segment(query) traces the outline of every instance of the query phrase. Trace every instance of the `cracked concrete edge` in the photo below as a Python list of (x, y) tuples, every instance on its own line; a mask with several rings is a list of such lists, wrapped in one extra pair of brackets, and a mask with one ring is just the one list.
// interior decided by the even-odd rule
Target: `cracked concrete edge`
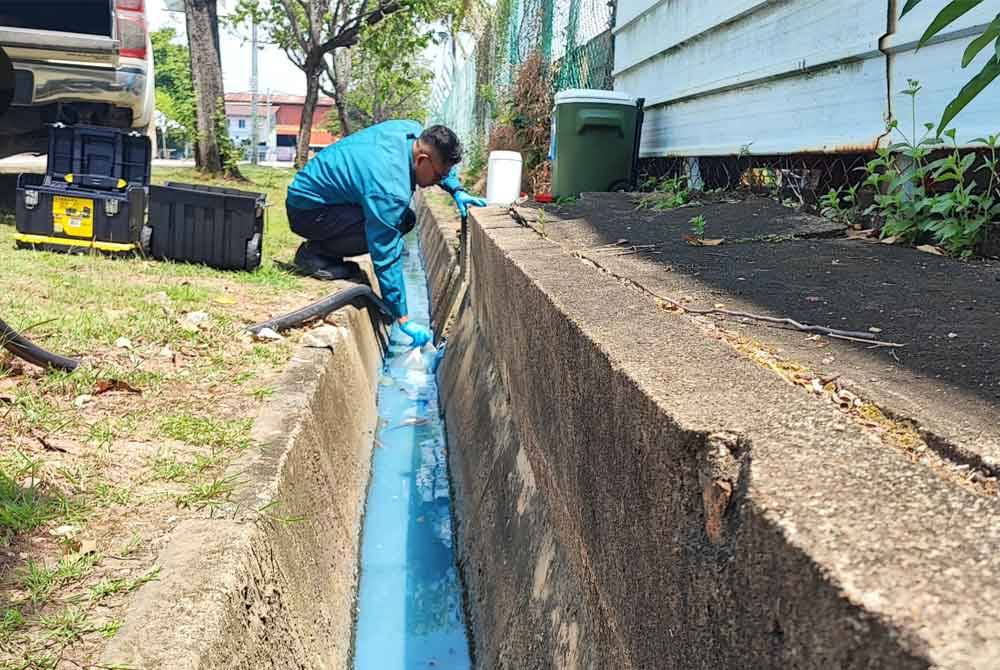
[(101, 659), (102, 666), (121, 666), (139, 670), (249, 670), (294, 668), (324, 670), (349, 669), (361, 523), (376, 422), (375, 388), (381, 363), (380, 334), (365, 311), (347, 307), (334, 317), (350, 334), (333, 349), (300, 349), (284, 372), (274, 396), (256, 420), (252, 433), (254, 446), (229, 467), (226, 474), (240, 478), (230, 506), (210, 518), (191, 519), (178, 525), (159, 559), (160, 578), (143, 586), (134, 598), (119, 634), (110, 642)]
[[(504, 571), (518, 571), (538, 560), (537, 537), (552, 534), (580, 590), (559, 596), (578, 622), (602, 621), (588, 636), (614, 629), (625, 637), (620, 656), (576, 654), (577, 667), (652, 667), (669, 656), (683, 667), (920, 667), (989, 668), (1000, 651), (1000, 629), (994, 621), (1000, 540), (997, 504), (954, 489), (892, 452), (829, 408), (796, 394), (718, 342), (709, 341), (691, 324), (667, 319), (652, 305), (491, 209), (473, 215), (469, 298), (451, 345), (471, 362), (443, 364), (441, 374), (450, 435), (477, 434), (476, 451), (489, 448), (497, 418), (481, 408), (501, 396), (511, 405), (509, 427), (550, 510), (533, 525), (512, 522), (517, 505), (503, 482), (520, 480), (512, 458), (477, 462), (457, 443), (451, 451), (459, 508), (468, 504), (466, 525), (483, 531), (472, 544), (459, 533), (460, 553), (510, 557), (506, 561), (463, 564), (475, 622), (500, 622), (524, 603), (489, 586), (505, 583)], [(474, 631), (481, 658), (500, 658), (511, 667), (544, 667), (554, 650), (546, 640), (565, 639), (567, 634), (538, 632), (520, 653), (502, 644), (520, 632), (506, 627)], [(488, 395), (471, 404), (460, 399), (477, 392), (476, 360), (493, 360), (496, 368)]]

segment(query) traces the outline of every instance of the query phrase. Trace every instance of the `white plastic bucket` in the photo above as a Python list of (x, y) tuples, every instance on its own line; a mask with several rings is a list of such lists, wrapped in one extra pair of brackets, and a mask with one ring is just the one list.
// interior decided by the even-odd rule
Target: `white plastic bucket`
[(487, 188), (486, 200), (490, 204), (508, 205), (517, 201), (520, 196), (520, 192), (522, 169), (522, 158), (519, 153), (510, 151), (492, 151), (488, 159)]

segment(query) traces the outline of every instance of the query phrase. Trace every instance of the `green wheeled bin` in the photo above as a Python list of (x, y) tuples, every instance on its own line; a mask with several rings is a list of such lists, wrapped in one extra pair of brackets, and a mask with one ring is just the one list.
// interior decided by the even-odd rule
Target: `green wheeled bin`
[(552, 162), (552, 194), (556, 197), (570, 197), (585, 192), (602, 192), (627, 188), (631, 185), (633, 166), (637, 148), (638, 128), (641, 105), (633, 98), (620, 92), (600, 90), (570, 89), (556, 94), (553, 116), (550, 155)]

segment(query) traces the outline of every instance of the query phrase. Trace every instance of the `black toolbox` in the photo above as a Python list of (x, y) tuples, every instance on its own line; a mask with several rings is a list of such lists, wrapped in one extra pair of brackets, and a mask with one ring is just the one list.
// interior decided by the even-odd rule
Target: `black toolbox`
[(151, 143), (147, 135), (110, 128), (55, 125), (50, 128), (46, 175), (25, 174), (19, 175), (16, 198), (16, 223), (15, 244), (22, 248), (40, 248), (53, 251), (87, 251), (92, 249), (112, 254), (133, 253), (139, 250), (139, 240), (145, 216), (147, 192), (150, 177)]
[(168, 182), (162, 186), (150, 186), (148, 226), (142, 231), (142, 246), (147, 255), (157, 259), (199, 263), (220, 269), (253, 270), (260, 266), (266, 210), (266, 194), (202, 185)]

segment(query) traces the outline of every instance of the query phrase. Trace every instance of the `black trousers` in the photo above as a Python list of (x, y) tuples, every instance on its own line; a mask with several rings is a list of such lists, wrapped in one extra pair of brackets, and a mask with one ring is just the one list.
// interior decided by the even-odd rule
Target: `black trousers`
[[(335, 259), (341, 259), (347, 256), (358, 256), (369, 252), (365, 231), (365, 217), (360, 205), (336, 205), (315, 209), (302, 210), (286, 205), (286, 209), (291, 231), (307, 240), (310, 249)], [(402, 233), (407, 234), (416, 224), (416, 214), (408, 208), (399, 226)]]

